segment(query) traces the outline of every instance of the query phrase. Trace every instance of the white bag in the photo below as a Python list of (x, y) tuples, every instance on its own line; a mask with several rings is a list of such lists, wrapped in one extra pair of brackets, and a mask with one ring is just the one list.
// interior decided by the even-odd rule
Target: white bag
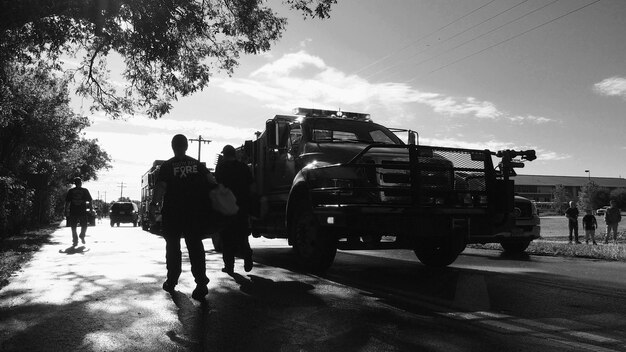
[(209, 192), (209, 196), (213, 210), (214, 210), (223, 215), (229, 216), (237, 214), (239, 209), (236, 198), (231, 190), (221, 184), (217, 184), (219, 185)]

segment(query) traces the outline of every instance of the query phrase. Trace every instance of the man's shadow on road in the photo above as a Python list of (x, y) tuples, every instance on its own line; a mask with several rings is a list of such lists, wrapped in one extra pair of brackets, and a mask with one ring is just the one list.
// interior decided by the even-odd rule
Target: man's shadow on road
[(59, 253), (68, 254), (66, 255), (80, 254), (84, 254), (84, 253), (89, 251), (89, 248), (83, 245), (81, 246), (72, 246), (65, 249), (63, 249), (59, 250)]
[(309, 292), (314, 290), (315, 286), (298, 281), (282, 281), (276, 282), (272, 280), (254, 275), (248, 275), (249, 279), (238, 273), (233, 273), (229, 275), (240, 285), (240, 290), (248, 295), (256, 297), (266, 301), (277, 301), (287, 305), (300, 306), (313, 306), (321, 304), (319, 298)]

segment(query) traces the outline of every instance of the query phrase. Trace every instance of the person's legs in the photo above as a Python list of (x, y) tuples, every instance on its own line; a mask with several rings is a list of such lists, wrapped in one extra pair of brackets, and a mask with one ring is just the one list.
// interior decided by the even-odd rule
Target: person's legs
[(611, 224), (613, 228), (613, 240), (616, 244), (617, 242), (617, 223), (613, 224)]
[(188, 235), (190, 236), (185, 236), (185, 240), (189, 255), (190, 259), (191, 266), (191, 270), (194, 277), (195, 281), (198, 286), (207, 285), (209, 280), (206, 274), (206, 263), (205, 252), (202, 240), (200, 235)]
[(249, 243), (249, 236), (250, 232), (247, 221), (247, 217), (238, 220), (236, 239), (237, 237), (237, 249), (243, 258), (244, 260), (244, 271), (249, 272), (253, 267), (252, 254), (252, 250)]
[(180, 236), (169, 234), (164, 236), (166, 243), (166, 261), (167, 277), (167, 281), (172, 287), (177, 285), (180, 275), (182, 271), (182, 256), (180, 242)]
[(223, 271), (230, 273), (234, 270), (234, 261), (236, 249), (236, 242), (235, 233), (232, 228), (233, 224), (229, 224), (220, 234), (222, 242), (222, 253), (224, 265)]
[(77, 220), (76, 216), (70, 215), (67, 220), (71, 228), (72, 240), (73, 245), (76, 246), (78, 243), (77, 224)]
[(608, 244), (610, 237), (610, 236), (612, 229), (612, 224), (607, 224), (606, 227), (605, 241), (603, 242), (606, 244)]
[(573, 224), (574, 235), (575, 243), (580, 243), (579, 240), (578, 224), (577, 222)]
[(82, 243), (85, 244), (85, 238), (88, 225), (88, 220), (86, 215), (84, 215), (80, 217), (80, 221), (81, 231), (79, 236), (81, 240)]
[(573, 238), (573, 222), (569, 221), (568, 222), (569, 239), (570, 244), (572, 242)]

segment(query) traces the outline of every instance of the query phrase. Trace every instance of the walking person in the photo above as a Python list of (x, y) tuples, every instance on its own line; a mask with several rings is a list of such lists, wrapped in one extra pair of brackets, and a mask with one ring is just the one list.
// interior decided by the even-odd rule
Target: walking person
[(569, 208), (565, 211), (565, 215), (568, 220), (569, 239), (569, 243), (572, 244), (572, 234), (574, 234), (574, 239), (576, 244), (580, 244), (578, 236), (578, 220), (579, 212), (573, 201), (569, 201)]
[(193, 158), (186, 155), (188, 144), (187, 138), (181, 134), (176, 134), (170, 143), (175, 156), (161, 164), (153, 199), (150, 206), (152, 213), (157, 206), (161, 205), (163, 236), (166, 242), (166, 258), (167, 278), (163, 285), (163, 289), (171, 293), (175, 290), (182, 269), (181, 236), (185, 240), (191, 264), (191, 270), (195, 280), (196, 286), (192, 293), (192, 298), (202, 301), (208, 292), (207, 284), (210, 281), (206, 274), (206, 262), (202, 236), (204, 230), (203, 223), (203, 218), (207, 216), (208, 190), (216, 185), (214, 178), (204, 164)]
[(231, 190), (236, 197), (239, 210), (235, 216), (221, 232), (224, 267), (222, 271), (232, 275), (234, 268), (235, 255), (239, 253), (244, 259), (244, 269), (247, 273), (253, 269), (252, 252), (248, 239), (250, 233), (248, 219), (251, 203), (251, 194), (253, 190), (253, 177), (247, 165), (236, 158), (236, 152), (234, 147), (230, 145), (226, 145), (222, 151), (222, 156), (216, 167), (215, 175), (218, 183), (220, 183)]
[(585, 238), (586, 244), (589, 244), (589, 239), (591, 238), (593, 245), (597, 245), (595, 238), (595, 231), (598, 225), (596, 218), (592, 213), (592, 210), (588, 209), (585, 216), (583, 216), (582, 220), (583, 228), (585, 232)]
[[(91, 209), (92, 198), (88, 190), (82, 187), (82, 181), (80, 177), (75, 177), (73, 180), (75, 187), (69, 190), (66, 195), (64, 211), (69, 225), (71, 227), (72, 235), (72, 240), (73, 246), (77, 246), (79, 237), (83, 245), (85, 242), (85, 238), (88, 225), (88, 209)], [(80, 225), (81, 230), (79, 235), (77, 232), (77, 226)]]
[(613, 240), (616, 245), (617, 241), (617, 231), (618, 225), (621, 220), (621, 210), (617, 206), (616, 200), (610, 200), (610, 207), (606, 211), (604, 218), (606, 225), (606, 234), (604, 243), (608, 245), (611, 232), (613, 233)]

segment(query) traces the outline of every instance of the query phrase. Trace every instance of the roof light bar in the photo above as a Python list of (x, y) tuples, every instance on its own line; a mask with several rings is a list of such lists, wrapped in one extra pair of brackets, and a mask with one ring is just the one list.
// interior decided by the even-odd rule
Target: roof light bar
[(301, 115), (307, 117), (330, 117), (335, 118), (350, 119), (362, 121), (371, 121), (370, 114), (350, 112), (347, 112), (339, 110), (326, 110), (322, 109), (304, 108), (300, 107), (293, 110), (294, 115)]

